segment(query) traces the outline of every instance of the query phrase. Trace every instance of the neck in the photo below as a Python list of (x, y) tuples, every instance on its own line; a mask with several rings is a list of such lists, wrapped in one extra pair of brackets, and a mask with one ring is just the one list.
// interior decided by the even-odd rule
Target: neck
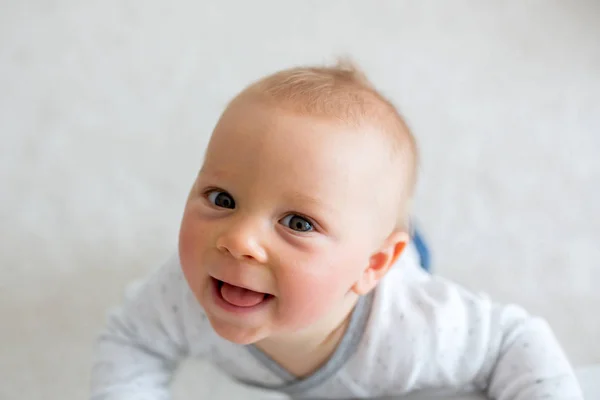
[(354, 308), (358, 300), (358, 296), (351, 294), (337, 307), (324, 318), (308, 328), (300, 331), (272, 336), (257, 342), (256, 346), (280, 364), (290, 372), (298, 376), (308, 375), (329, 359), (342, 339), (347, 328)]

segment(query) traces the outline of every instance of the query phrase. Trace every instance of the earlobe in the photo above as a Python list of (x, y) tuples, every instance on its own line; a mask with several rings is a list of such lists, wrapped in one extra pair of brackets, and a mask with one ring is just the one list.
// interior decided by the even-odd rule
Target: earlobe
[(371, 291), (384, 276), (399, 258), (408, 243), (409, 237), (405, 232), (395, 231), (387, 238), (381, 248), (370, 257), (368, 266), (363, 272), (359, 279), (351, 289), (358, 295), (364, 295)]

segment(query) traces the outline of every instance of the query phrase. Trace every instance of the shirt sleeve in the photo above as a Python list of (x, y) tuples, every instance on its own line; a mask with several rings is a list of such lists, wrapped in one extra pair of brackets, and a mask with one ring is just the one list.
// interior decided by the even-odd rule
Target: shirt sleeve
[(410, 304), (415, 314), (411, 320), (416, 322), (420, 317), (428, 333), (419, 354), (428, 354), (424, 359), (432, 361), (426, 365), (421, 365), (426, 386), (472, 387), (482, 391), (491, 399), (500, 400), (581, 400), (583, 396), (573, 370), (563, 350), (545, 319), (532, 316), (519, 306), (493, 303), (486, 295), (473, 293), (442, 278), (436, 277), (414, 289)]
[(180, 269), (178, 258), (173, 257), (146, 280), (128, 293), (123, 305), (109, 315), (107, 327), (99, 337), (91, 377), (91, 400), (162, 400), (171, 398), (169, 385), (180, 360), (187, 354), (180, 314), (183, 306), (183, 294), (187, 288)]
[(521, 309), (515, 306), (493, 306), (492, 324), (498, 326), (500, 334), (497, 341), (498, 345), (489, 356), (495, 361), (488, 378), (487, 387), (487, 395), (493, 399), (504, 400), (531, 400), (535, 399), (578, 400), (584, 398), (573, 370), (565, 354), (548, 324), (543, 319), (531, 317)]
[[(443, 390), (463, 392), (483, 392), (490, 398), (496, 400), (582, 400), (583, 395), (573, 370), (560, 344), (545, 320), (531, 315), (519, 306), (493, 303), (487, 295), (474, 293), (438, 276), (431, 276), (426, 279), (412, 280), (405, 283), (399, 280), (391, 281), (381, 302), (387, 318), (379, 318), (376, 324), (385, 326), (393, 323), (401, 334), (399, 338), (397, 333), (380, 339), (382, 343), (395, 349), (397, 355), (392, 362), (397, 390), (408, 392), (427, 390)], [(395, 306), (391, 310), (384, 307), (384, 303), (393, 305), (395, 298)]]

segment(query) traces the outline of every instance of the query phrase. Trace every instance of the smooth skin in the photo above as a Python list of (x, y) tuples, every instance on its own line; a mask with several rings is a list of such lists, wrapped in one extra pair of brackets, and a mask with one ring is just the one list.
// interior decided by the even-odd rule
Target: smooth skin
[[(401, 191), (396, 177), (391, 172), (397, 167), (384, 136), (369, 126), (353, 126), (334, 119), (302, 115), (248, 98), (242, 98), (233, 102), (223, 114), (212, 135), (203, 165), (190, 193), (185, 209), (180, 232), (180, 257), (184, 274), (191, 289), (205, 310), (214, 329), (221, 337), (239, 344), (255, 344), (292, 374), (303, 377), (316, 370), (332, 353), (343, 335), (350, 314), (359, 297), (372, 290), (402, 252), (408, 240), (408, 234), (396, 228)], [(244, 288), (264, 295), (264, 300), (252, 307), (225, 307), (216, 282), (226, 282), (231, 287)]]

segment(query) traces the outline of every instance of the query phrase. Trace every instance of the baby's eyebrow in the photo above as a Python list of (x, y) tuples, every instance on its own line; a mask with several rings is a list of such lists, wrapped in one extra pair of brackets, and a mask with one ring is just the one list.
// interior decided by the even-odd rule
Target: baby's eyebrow
[(222, 170), (210, 168), (206, 168), (206, 166), (205, 166), (199, 171), (198, 176), (202, 176), (217, 179), (224, 179), (228, 178), (234, 174), (232, 174)]
[(321, 199), (301, 192), (295, 191), (287, 193), (287, 196), (291, 201), (304, 204), (308, 203), (312, 206), (326, 209), (328, 211), (334, 211), (335, 209), (333, 206), (325, 202)]

